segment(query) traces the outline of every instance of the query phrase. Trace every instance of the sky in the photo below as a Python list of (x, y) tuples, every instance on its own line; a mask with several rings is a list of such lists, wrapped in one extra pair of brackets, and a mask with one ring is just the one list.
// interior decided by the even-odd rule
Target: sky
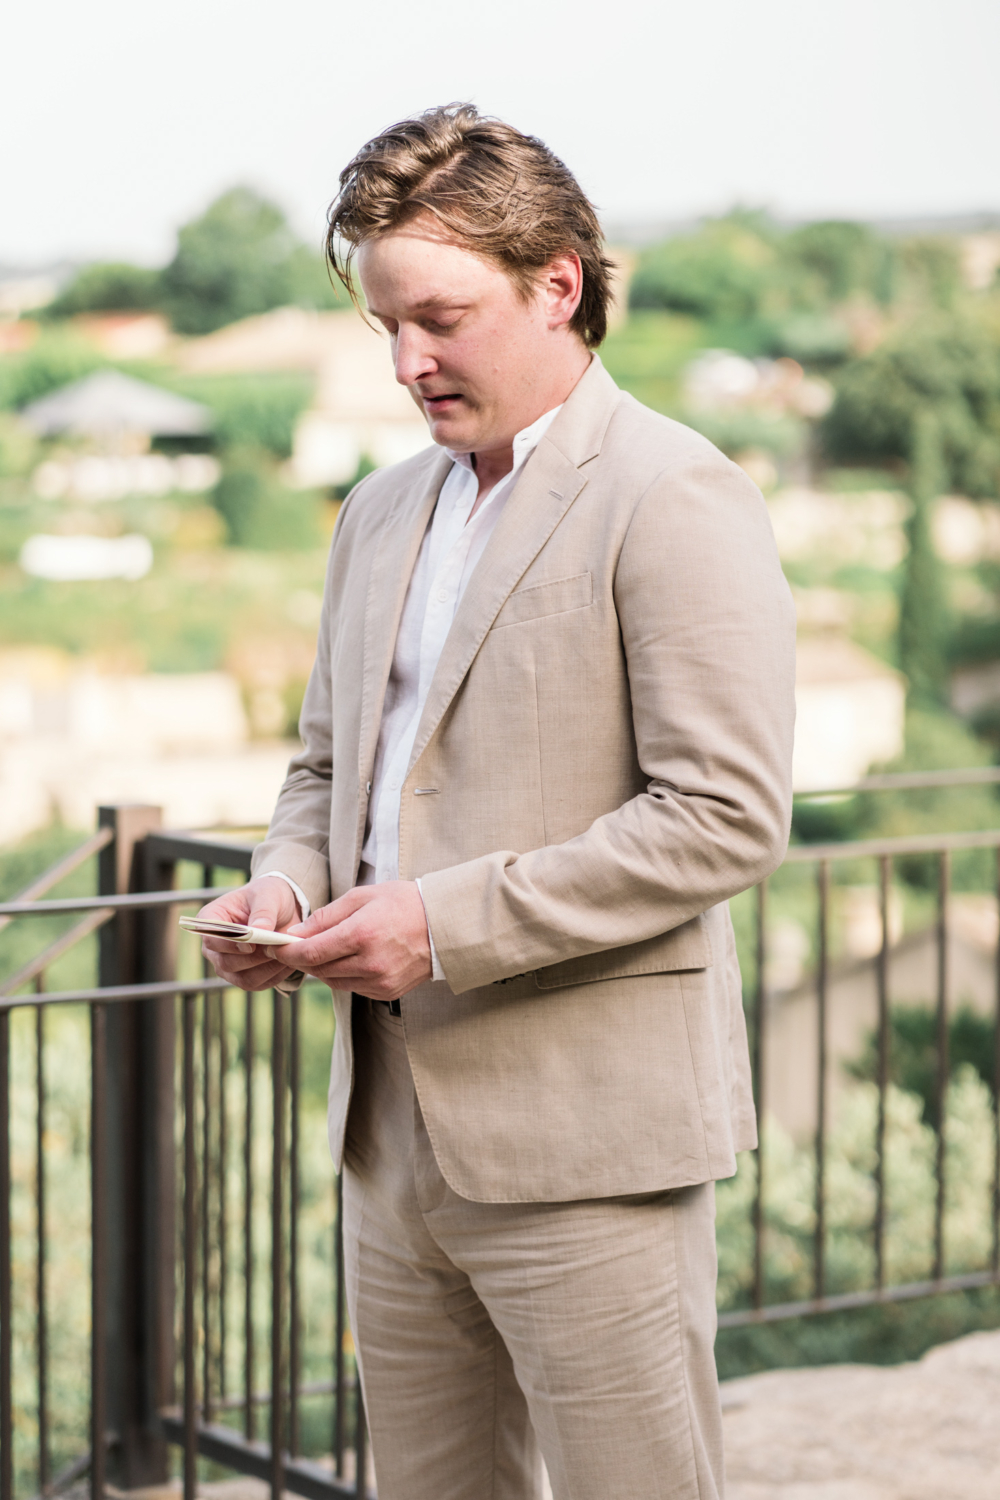
[(363, 142), (392, 121), (431, 105), (463, 98), (546, 140), (572, 168), (610, 226), (681, 220), (742, 203), (794, 218), (838, 216), (881, 218), (1000, 210), (1000, 7), (995, 0), (634, 0), (437, 1), (432, 7), (396, 0), (346, 9), (327, 0), (177, 0), (154, 5), (128, 0), (22, 0), (8, 9), (0, 34), (5, 55), (0, 121), (4, 152), (0, 216), (0, 265), (34, 266), (60, 259), (126, 258), (157, 265), (170, 257), (175, 229), (235, 182), (248, 183), (280, 202), (304, 237), (317, 244), (340, 169)]

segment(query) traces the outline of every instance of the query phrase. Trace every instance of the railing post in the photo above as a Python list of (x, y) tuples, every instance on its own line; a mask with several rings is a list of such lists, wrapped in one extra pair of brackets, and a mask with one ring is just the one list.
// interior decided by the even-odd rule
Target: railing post
[(754, 1240), (753, 1287), (753, 1307), (759, 1310), (764, 1304), (765, 1265), (764, 1256), (765, 1221), (764, 1191), (765, 1163), (764, 1115), (765, 1103), (765, 1033), (767, 1014), (767, 904), (768, 884), (766, 879), (757, 885), (756, 937), (757, 979), (753, 1037), (753, 1082), (758, 1134), (758, 1145), (756, 1154), (757, 1174), (752, 1216)]
[(13, 1500), (14, 1472), (13, 1460), (12, 1319), (12, 1304), (10, 1108), (9, 1011), (0, 1012), (0, 1500)]
[[(104, 1392), (94, 1394), (116, 1439), (109, 1457), (109, 1478), (125, 1489), (165, 1483), (169, 1477), (167, 1446), (159, 1428), (158, 1411), (174, 1399), (174, 1000), (167, 998), (108, 1006), (105, 1017), (106, 1222), (101, 1231), (107, 1251), (102, 1268), (106, 1336), (101, 1364), (106, 1373)], [(173, 867), (152, 868), (143, 841), (162, 824), (161, 809), (143, 805), (99, 808), (99, 826), (114, 828), (115, 838), (99, 856), (99, 895), (168, 888), (173, 884)], [(102, 986), (172, 977), (173, 951), (167, 913), (121, 914), (101, 931), (98, 981)]]

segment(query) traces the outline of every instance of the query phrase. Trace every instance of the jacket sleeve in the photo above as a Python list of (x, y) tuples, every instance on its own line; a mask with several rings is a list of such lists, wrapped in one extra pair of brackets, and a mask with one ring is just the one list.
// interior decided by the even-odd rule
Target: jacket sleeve
[(421, 877), (424, 900), (441, 965), (454, 993), (571, 958), (631, 944), (662, 934), (764, 878), (779, 864), (786, 848), (791, 810), (791, 756), (794, 719), (795, 619), (762, 496), (740, 469), (710, 452), (659, 476), (638, 501), (623, 541), (615, 573), (614, 598), (628, 670), (634, 738), (645, 790), (571, 840), (522, 853), (500, 851)]

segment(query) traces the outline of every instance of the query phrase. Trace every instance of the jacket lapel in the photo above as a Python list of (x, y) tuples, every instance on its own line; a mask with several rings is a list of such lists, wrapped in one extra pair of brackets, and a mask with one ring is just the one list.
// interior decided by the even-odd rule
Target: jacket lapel
[(588, 481), (580, 467), (600, 451), (601, 441), (621, 393), (596, 357), (527, 463), (464, 594), (441, 653), (419, 725), (410, 760), (411, 768), (425, 749), (462, 682), (504, 602)]
[(385, 693), (406, 593), (423, 537), (452, 460), (441, 450), (431, 454), (431, 466), (422, 483), (418, 480), (396, 499), (383, 525), (369, 574), (365, 608), (362, 689), (359, 746), (359, 777), (363, 784), (372, 777)]

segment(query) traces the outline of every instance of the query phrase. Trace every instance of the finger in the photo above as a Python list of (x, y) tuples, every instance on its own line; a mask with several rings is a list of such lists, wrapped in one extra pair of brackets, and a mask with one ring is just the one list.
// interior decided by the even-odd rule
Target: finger
[(267, 950), (258, 946), (244, 945), (231, 945), (231, 951), (220, 954), (202, 948), (204, 955), (220, 972), (223, 968), (229, 972), (240, 974), (249, 972), (265, 963), (282, 962), (272, 958)]
[(258, 952), (258, 945), (242, 943), (236, 943), (228, 940), (205, 936), (202, 943), (202, 951), (204, 955), (214, 962), (217, 957), (222, 957), (227, 959), (245, 955), (252, 955)]
[(253, 883), (253, 898), (247, 924), (272, 930), (280, 930), (299, 917), (298, 903), (291, 889), (285, 881), (271, 876), (265, 876)]
[(316, 965), (327, 965), (342, 960), (356, 958), (363, 941), (357, 921), (348, 920), (315, 936), (297, 942), (287, 950), (289, 958), (294, 958), (295, 966), (311, 972)]
[(375, 1000), (393, 1000), (399, 998), (405, 987), (400, 984), (395, 976), (377, 977), (369, 973), (359, 973), (343, 966), (331, 965), (322, 967), (318, 972), (308, 971), (311, 977), (319, 980), (334, 990), (356, 993)]
[(237, 971), (224, 967), (217, 969), (219, 976), (235, 987), (246, 990), (262, 990), (284, 981), (292, 971), (282, 964), (270, 961), (263, 964), (256, 964), (246, 969)]
[(253, 904), (248, 914), (247, 925), (267, 930), (276, 930), (297, 914), (293, 904), (274, 901), (260, 900)]
[(377, 887), (355, 887), (333, 902), (316, 910), (303, 922), (295, 924), (288, 929), (298, 937), (308, 938), (339, 925), (374, 898), (377, 893)]

